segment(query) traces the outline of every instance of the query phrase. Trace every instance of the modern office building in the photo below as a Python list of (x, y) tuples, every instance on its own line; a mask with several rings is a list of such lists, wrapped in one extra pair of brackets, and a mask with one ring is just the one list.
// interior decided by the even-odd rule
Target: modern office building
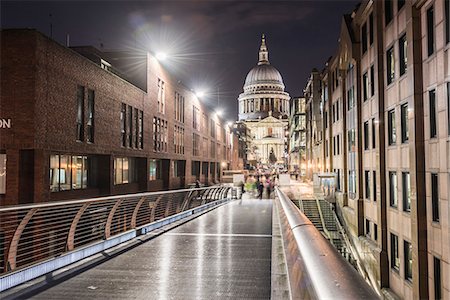
[[(357, 252), (365, 276), (383, 296), (398, 296), (405, 299), (450, 299), (450, 291), (450, 167), (450, 28), (448, 0), (395, 1), (363, 1), (351, 14), (343, 16), (337, 50), (321, 72), (313, 72), (306, 88), (307, 110), (307, 158), (310, 166), (321, 166), (308, 173), (311, 179), (313, 172), (335, 172), (337, 177), (336, 209)], [(323, 153), (313, 154), (318, 144), (314, 142), (314, 130), (323, 131)], [(315, 75), (320, 77), (320, 91), (310, 89)], [(318, 160), (322, 154), (324, 158), (323, 163)]]
[(306, 172), (306, 155), (305, 151), (306, 147), (306, 103), (304, 97), (293, 97), (290, 102), (289, 132), (289, 171), (299, 175), (304, 176)]
[(185, 187), (198, 179), (205, 184), (213, 184), (220, 181), (220, 169), (229, 166), (232, 155), (230, 130), (215, 113), (206, 108), (190, 89), (184, 86), (172, 75), (167, 72), (161, 62), (147, 52), (106, 52), (90, 47), (67, 48), (34, 30), (11, 30), (1, 30), (1, 88), (0, 119), (10, 122), (0, 130), (0, 205), (16, 204), (170, 189)]
[(268, 54), (268, 49), (266, 45), (265, 37), (263, 34), (259, 54), (258, 64), (250, 70), (246, 77), (244, 87), (244, 92), (240, 94), (238, 99), (239, 107), (239, 121), (244, 123), (250, 132), (251, 140), (251, 144), (246, 154), (248, 163), (253, 166), (264, 167), (268, 167), (276, 164), (281, 165), (286, 165), (287, 161), (287, 135), (290, 97), (288, 93), (284, 91), (285, 87), (280, 72), (270, 64)]

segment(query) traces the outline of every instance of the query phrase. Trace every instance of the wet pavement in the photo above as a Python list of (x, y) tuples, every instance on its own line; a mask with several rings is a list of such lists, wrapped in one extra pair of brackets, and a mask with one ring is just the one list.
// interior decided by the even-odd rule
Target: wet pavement
[(33, 296), (32, 299), (269, 299), (271, 294), (271, 256), (272, 234), (272, 200), (236, 200), (199, 217), (145, 243), (84, 272), (74, 276)]

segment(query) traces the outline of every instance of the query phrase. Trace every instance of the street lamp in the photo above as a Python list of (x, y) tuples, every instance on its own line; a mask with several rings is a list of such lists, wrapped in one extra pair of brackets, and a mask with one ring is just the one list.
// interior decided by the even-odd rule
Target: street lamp
[(205, 96), (206, 92), (205, 94), (205, 91), (199, 90), (201, 91), (196, 91), (195, 94), (197, 97), (197, 98), (201, 98)]
[(159, 52), (155, 54), (157, 55), (155, 56), (158, 61), (163, 61), (167, 59), (167, 54), (163, 52)]

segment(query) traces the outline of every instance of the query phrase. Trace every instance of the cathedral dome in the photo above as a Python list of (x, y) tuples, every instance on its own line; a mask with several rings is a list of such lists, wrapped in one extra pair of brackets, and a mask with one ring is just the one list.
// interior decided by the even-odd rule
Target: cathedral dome
[(284, 86), (282, 77), (279, 71), (274, 67), (269, 64), (259, 64), (250, 70), (247, 76), (245, 81), (244, 88), (251, 85), (260, 84), (271, 84), (282, 85)]

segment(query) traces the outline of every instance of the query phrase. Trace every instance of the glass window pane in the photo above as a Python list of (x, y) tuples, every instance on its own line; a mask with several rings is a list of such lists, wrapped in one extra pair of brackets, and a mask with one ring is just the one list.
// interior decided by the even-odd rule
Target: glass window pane
[(0, 194), (5, 194), (6, 192), (6, 154), (0, 154)]
[(62, 191), (71, 189), (71, 156), (67, 155), (61, 155), (60, 158), (59, 178), (60, 184), (60, 190)]

